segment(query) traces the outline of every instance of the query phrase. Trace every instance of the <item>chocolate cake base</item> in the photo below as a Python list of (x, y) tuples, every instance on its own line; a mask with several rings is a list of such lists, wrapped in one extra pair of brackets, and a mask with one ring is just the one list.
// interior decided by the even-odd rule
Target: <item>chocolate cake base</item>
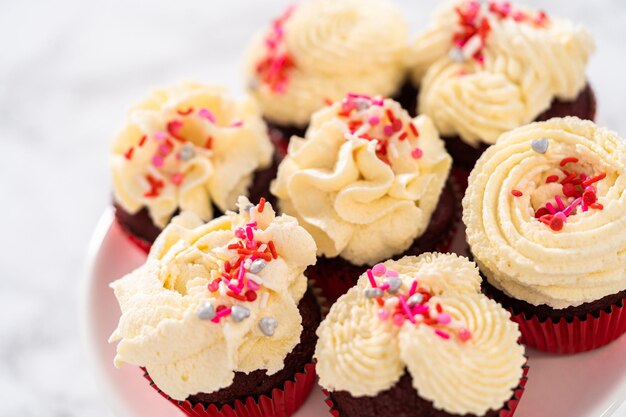
[[(148, 245), (153, 243), (161, 232), (161, 228), (154, 224), (147, 208), (144, 207), (136, 213), (132, 214), (125, 210), (118, 202), (113, 199), (113, 204), (117, 221), (126, 232), (146, 242)], [(278, 156), (275, 154), (271, 165), (267, 168), (255, 172), (252, 183), (248, 190), (250, 202), (257, 203), (262, 196), (276, 208), (275, 198), (269, 191), (270, 183), (275, 178), (279, 161)], [(214, 217), (218, 217), (224, 213), (213, 204)], [(171, 216), (173, 217), (180, 213), (178, 210)]]
[(303, 331), (301, 335), (300, 342), (285, 358), (285, 365), (282, 370), (272, 375), (267, 375), (266, 370), (260, 370), (249, 373), (236, 372), (233, 383), (228, 387), (212, 393), (201, 393), (188, 397), (187, 400), (193, 404), (200, 403), (206, 406), (213, 404), (220, 408), (224, 405), (233, 403), (237, 400), (250, 396), (257, 397), (264, 395), (270, 396), (271, 392), (274, 388), (282, 388), (287, 381), (293, 380), (296, 373), (302, 372), (306, 364), (312, 363), (317, 338), (316, 331), (321, 319), (321, 314), (319, 306), (310, 288), (298, 305), (302, 320)]
[[(307, 277), (313, 280), (316, 286), (321, 289), (324, 297), (332, 303), (354, 286), (360, 276), (368, 269), (366, 265), (357, 266), (340, 257), (329, 258), (325, 257), (319, 257), (316, 264), (308, 267), (306, 273)], [(452, 185), (448, 182), (442, 193), (438, 204), (432, 215), (426, 232), (414, 241), (410, 248), (403, 253), (392, 258), (397, 259), (411, 255), (419, 255), (426, 252), (435, 251), (437, 247), (447, 236), (452, 227), (457, 214), (458, 205), (452, 189)]]
[(340, 391), (329, 393), (329, 397), (334, 404), (334, 408), (339, 412), (339, 417), (380, 417), (384, 416), (403, 417), (498, 417), (501, 410), (492, 410), (481, 416), (477, 416), (473, 414), (451, 414), (441, 410), (435, 409), (433, 403), (420, 397), (412, 384), (412, 377), (406, 372), (392, 388), (373, 397), (354, 397), (346, 391)]
[(537, 317), (540, 322), (544, 322), (550, 319), (556, 324), (563, 319), (570, 322), (576, 317), (584, 321), (590, 315), (597, 318), (602, 310), (610, 312), (611, 307), (615, 305), (623, 306), (624, 300), (626, 297), (626, 290), (602, 298), (598, 300), (573, 307), (574, 306), (563, 309), (556, 309), (544, 304), (536, 306), (525, 301), (516, 299), (509, 296), (489, 283), (483, 275), (482, 289), (484, 293), (491, 298), (502, 305), (505, 309), (512, 310), (514, 315), (523, 313), (526, 319)]
[[(596, 113), (596, 97), (591, 87), (588, 83), (575, 100), (571, 101), (553, 100), (550, 108), (538, 116), (534, 121), (544, 121), (554, 117), (576, 116), (582, 119), (594, 120)], [(476, 162), (482, 154), (490, 145), (481, 143), (477, 148), (464, 142), (459, 136), (443, 137), (447, 150), (452, 157), (454, 166), (470, 170), (473, 168)]]

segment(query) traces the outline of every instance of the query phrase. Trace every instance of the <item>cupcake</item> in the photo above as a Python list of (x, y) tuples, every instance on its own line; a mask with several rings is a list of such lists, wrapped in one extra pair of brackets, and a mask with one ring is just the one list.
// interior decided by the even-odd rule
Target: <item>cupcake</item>
[(573, 353), (594, 349), (609, 343), (626, 331), (626, 313), (622, 313), (626, 291), (626, 235), (622, 232), (626, 226), (626, 142), (616, 134), (587, 121), (569, 117), (530, 124), (502, 135), (480, 158), (469, 178), (469, 185), (463, 201), (463, 220), (467, 228), (467, 240), (477, 263), (487, 280), (486, 292), (513, 313), (513, 317), (520, 325), (524, 343), (544, 351), (560, 353)]
[(400, 94), (406, 75), (406, 55), (408, 44), (408, 25), (397, 7), (386, 0), (310, 0), (289, 8), (267, 28), (253, 39), (247, 53), (245, 74), (249, 90), (259, 102), (265, 118), (269, 121), (273, 139), (284, 147), (292, 134), (302, 136), (313, 113), (326, 105), (328, 101), (339, 100), (352, 90), (371, 95), (395, 96)]
[(596, 108), (595, 96), (585, 77), (586, 66), (595, 46), (591, 35), (582, 27), (539, 11), (513, 5), (509, 2), (493, 1), (463, 0), (446, 4), (435, 14), (429, 27), (418, 35), (412, 46), (411, 58), (412, 80), (420, 88), (418, 112), (430, 116), (444, 139), (455, 165), (471, 169), (482, 152), (503, 133), (536, 120), (546, 120), (553, 117), (577, 116), (583, 119), (594, 120)]
[(294, 136), (291, 140), (287, 156), (279, 165), (277, 179), (271, 184), (271, 191), (277, 198), (282, 211), (297, 218), (300, 224), (309, 231), (316, 241), (319, 259), (315, 267), (309, 268), (308, 274), (326, 293), (327, 298), (332, 301), (353, 286), (366, 265), (372, 265), (384, 259), (405, 254), (418, 254), (434, 249), (449, 229), (454, 218), (455, 206), (450, 187), (445, 188), (452, 161), (428, 116), (413, 118), (394, 100), (357, 94), (350, 94), (342, 100), (315, 112), (304, 138)]
[(240, 194), (248, 195), (255, 201), (268, 194), (269, 184), (275, 173), (276, 166), (272, 166), (273, 148), (269, 139), (266, 126), (257, 107), (251, 98), (237, 100), (229, 97), (224, 89), (193, 83), (181, 83), (153, 93), (130, 110), (125, 125), (114, 141), (111, 159), (113, 190), (113, 201), (117, 220), (132, 240), (147, 251), (152, 243), (174, 215), (183, 210), (194, 212), (204, 221), (211, 220), (216, 213), (236, 208), (236, 199)]
[(450, 254), (427, 253), (417, 257), (408, 257), (379, 264), (361, 276), (357, 284), (338, 300), (320, 326), (315, 354), (321, 386), (328, 391), (328, 402), (335, 417), (445, 417), (449, 416), (484, 417), (512, 416), (523, 391), (526, 380), (524, 348), (518, 342), (519, 328), (510, 318), (510, 314), (498, 304), (480, 293), (481, 278), (475, 264), (465, 258)]
[(121, 308), (121, 319), (109, 341), (118, 341), (115, 366), (125, 363), (143, 367), (155, 388), (187, 414), (193, 416), (230, 417), (268, 414), (267, 408), (282, 410), (277, 416), (286, 417), (294, 412), (306, 398), (315, 380), (312, 358), (316, 340), (315, 332), (320, 320), (320, 310), (307, 285), (307, 280), (303, 273), (306, 267), (315, 262), (315, 242), (293, 217), (277, 216), (268, 202), (254, 206), (243, 196), (238, 201), (239, 213), (230, 212), (205, 224), (194, 213), (184, 212), (169, 225), (157, 239), (144, 265), (111, 284)]

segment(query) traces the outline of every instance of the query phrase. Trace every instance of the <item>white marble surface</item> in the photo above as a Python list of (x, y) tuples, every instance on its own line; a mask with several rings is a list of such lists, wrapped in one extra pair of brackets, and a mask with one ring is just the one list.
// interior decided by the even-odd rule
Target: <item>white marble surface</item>
[[(285, 5), (287, 1), (202, 0), (172, 1), (107, 0), (0, 1), (0, 198), (2, 202), (0, 218), (0, 416), (43, 417), (108, 416), (107, 408), (87, 368), (80, 342), (77, 302), (85, 246), (96, 220), (109, 201), (107, 154), (110, 139), (120, 124), (126, 108), (151, 87), (189, 77), (211, 83), (223, 83), (239, 90), (241, 53), (250, 35)], [(626, 92), (625, 72), (626, 6), (623, 0), (532, 0), (550, 11), (585, 23), (596, 36), (598, 48), (588, 73), (600, 100), (599, 121), (626, 136), (626, 120), (621, 116)], [(435, 0), (406, 0), (399, 2), (416, 29), (423, 25)], [(626, 407), (615, 415), (626, 417)]]

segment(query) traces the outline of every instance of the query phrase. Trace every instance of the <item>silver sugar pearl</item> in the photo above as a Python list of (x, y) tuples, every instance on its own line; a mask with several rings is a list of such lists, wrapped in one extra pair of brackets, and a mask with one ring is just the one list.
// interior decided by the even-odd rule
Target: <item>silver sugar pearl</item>
[(216, 314), (214, 306), (208, 301), (206, 301), (202, 303), (202, 304), (199, 308), (196, 313), (198, 318), (202, 320), (210, 320), (214, 318)]
[(259, 327), (261, 331), (264, 335), (269, 337), (273, 336), (278, 325), (278, 323), (276, 319), (272, 317), (264, 317), (266, 318), (262, 318), (259, 322)]
[(249, 213), (251, 209), (255, 207), (253, 204), (249, 204), (242, 208), (243, 211)]
[(458, 63), (464, 62), (465, 61), (465, 57), (462, 49), (458, 47), (455, 47), (451, 49), (449, 53), (449, 57), (454, 61)]
[(236, 322), (240, 322), (249, 317), (250, 315), (250, 310), (246, 307), (238, 305), (234, 305), (231, 309), (231, 315), (232, 319)]
[(379, 288), (368, 288), (364, 290), (364, 293), (367, 298), (375, 298), (379, 297), (383, 295), (383, 291)]
[(383, 281), (389, 285), (388, 293), (394, 294), (397, 293), (402, 285), (402, 281), (400, 278), (396, 277), (388, 277), (387, 278)]
[(248, 271), (254, 274), (257, 274), (266, 267), (267, 263), (264, 259), (257, 259), (252, 262)]
[(407, 304), (409, 307), (413, 307), (414, 306), (422, 303), (424, 299), (423, 295), (419, 293), (415, 293), (417, 294), (414, 294), (407, 299)]
[(534, 140), (531, 142), (531, 146), (534, 151), (539, 153), (544, 155), (547, 151), (549, 144), (549, 142), (547, 138), (543, 137), (540, 139)]
[(371, 105), (370, 104), (369, 100), (368, 100), (364, 98), (359, 98), (355, 100), (356, 107), (358, 111), (361, 111), (369, 109)]
[(195, 157), (196, 153), (194, 148), (193, 145), (189, 144), (190, 143), (186, 143), (181, 147), (179, 156), (182, 161), (187, 161)]

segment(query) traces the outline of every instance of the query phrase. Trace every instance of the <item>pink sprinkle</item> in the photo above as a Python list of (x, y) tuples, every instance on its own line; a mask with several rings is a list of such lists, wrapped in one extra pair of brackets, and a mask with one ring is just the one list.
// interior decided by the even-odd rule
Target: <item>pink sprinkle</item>
[(387, 283), (386, 283), (380, 286), (380, 288), (381, 290), (386, 291), (388, 288), (389, 290), (390, 285)]
[(405, 319), (405, 316), (401, 314), (397, 313), (393, 315), (393, 318), (394, 324), (400, 326), (404, 323)]
[(372, 116), (368, 119), (368, 123), (372, 126), (376, 126), (380, 122), (380, 118), (377, 116)]
[(550, 214), (554, 215), (557, 212), (553, 205), (549, 202), (547, 202), (546, 205), (546, 207), (550, 213)]
[(387, 269), (385, 265), (381, 263), (378, 263), (372, 267), (372, 272), (374, 275), (375, 276), (379, 277), (384, 275), (386, 273)]
[(377, 288), (377, 284), (371, 269), (368, 269), (366, 272), (371, 285), (373, 288)]
[(394, 131), (392, 126), (390, 125), (385, 125), (383, 129), (383, 134), (384, 132), (385, 136), (389, 136), (393, 135)]
[(260, 285), (254, 281), (250, 279), (248, 279), (247, 284), (248, 289), (252, 290), (253, 291), (257, 291), (260, 289)]
[(410, 296), (414, 295), (417, 289), (418, 282), (415, 279), (412, 284), (409, 292), (409, 296)]
[(409, 320), (413, 323), (417, 323), (410, 309), (405, 300), (404, 296), (403, 296), (398, 297), (398, 298), (400, 302), (401, 306)]
[(179, 172), (175, 172), (177, 173), (172, 174), (171, 178), (171, 182), (175, 184), (175, 185), (179, 185), (181, 184), (183, 180), (183, 175)]
[(416, 148), (411, 152), (411, 156), (415, 159), (418, 159), (422, 157), (423, 156), (423, 152), (420, 148)]
[(257, 222), (255, 221), (250, 223), (249, 223), (245, 226), (252, 227), (253, 229), (257, 227)]
[(211, 321), (215, 323), (219, 323), (222, 316), (223, 317), (231, 314), (232, 310), (230, 307), (229, 308), (225, 308), (221, 310), (217, 311), (215, 316)]
[(587, 206), (584, 202), (585, 201), (581, 202), (582, 211), (585, 212), (589, 211), (588, 210), (588, 207)]
[(397, 271), (390, 269), (389, 268), (386, 272), (386, 277), (391, 277), (396, 278), (400, 275), (399, 274)]
[(165, 144), (161, 144), (158, 149), (158, 151), (161, 155), (166, 156), (170, 151), (170, 147)]
[(566, 208), (563, 212), (563, 213), (565, 216), (569, 216), (572, 210), (582, 203), (582, 199), (583, 198), (579, 197), (573, 201), (570, 205), (570, 206)]
[(451, 321), (451, 316), (447, 313), (440, 313), (437, 318), (439, 323), (445, 325), (450, 323)]
[(446, 340), (450, 339), (450, 335), (446, 332), (443, 331), (439, 329), (437, 329), (435, 330), (435, 334), (436, 334), (443, 339)]
[(567, 216), (562, 212), (560, 212), (554, 215), (555, 218), (559, 218), (561, 221), (566, 222), (567, 218)]
[(241, 267), (239, 270), (238, 283), (238, 289), (240, 290), (243, 288), (244, 284), (244, 280), (246, 272), (245, 268)]
[(464, 342), (468, 341), (472, 336), (471, 332), (467, 329), (462, 329), (459, 333), (459, 339)]
[(241, 292), (241, 289), (237, 286), (231, 283), (230, 283), (227, 285), (230, 290), (238, 294)]
[(565, 208), (565, 206), (560, 196), (559, 195), (555, 195), (555, 199), (560, 211), (563, 211)]
[(158, 168), (159, 167), (163, 166), (164, 161), (162, 156), (158, 155), (156, 155), (152, 158), (152, 162), (154, 166)]
[(155, 132), (154, 135), (155, 139), (160, 140), (164, 140), (168, 139), (168, 134), (164, 132)]
[(429, 307), (425, 304), (418, 304), (414, 306), (414, 311), (413, 309), (414, 314), (425, 314), (427, 311), (428, 313)]
[(246, 229), (246, 235), (249, 240), (253, 240), (254, 238), (254, 236), (253, 231), (251, 226), (247, 226)]
[(210, 122), (215, 123), (216, 121), (216, 119), (212, 112), (205, 108), (201, 108), (198, 112), (198, 116), (208, 119)]
[(235, 230), (235, 236), (240, 239), (243, 239), (245, 236), (245, 232), (243, 228), (239, 228)]
[(231, 124), (231, 127), (241, 127), (243, 125), (243, 121), (239, 120), (234, 122)]
[(388, 310), (384, 309), (380, 309), (378, 312), (378, 317), (382, 320), (386, 320), (389, 318), (389, 314)]

